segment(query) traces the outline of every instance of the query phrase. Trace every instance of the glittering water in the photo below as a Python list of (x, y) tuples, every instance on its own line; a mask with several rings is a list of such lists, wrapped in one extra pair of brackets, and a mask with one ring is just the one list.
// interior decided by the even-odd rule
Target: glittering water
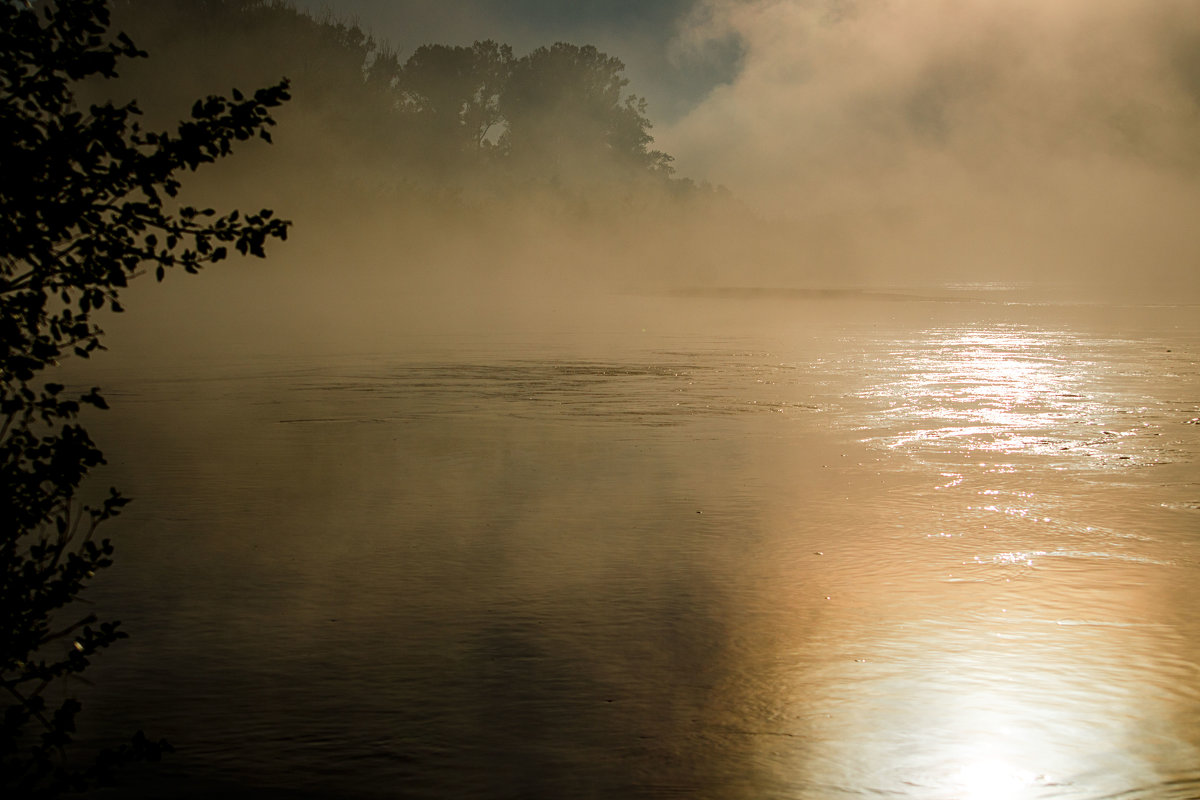
[(109, 478), (139, 499), (119, 525), (119, 561), (95, 596), (135, 634), (96, 668), (90, 734), (138, 725), (174, 741), (180, 752), (160, 768), (135, 777), (131, 791), (178, 796), (480, 797), (929, 798), (1197, 798), (1200, 781), (1200, 322), (1194, 308), (1093, 307), (761, 296), (630, 298), (609, 327), (414, 338), (385, 353), (250, 358), (112, 368), (102, 381), (115, 408), (98, 428), (110, 457)]

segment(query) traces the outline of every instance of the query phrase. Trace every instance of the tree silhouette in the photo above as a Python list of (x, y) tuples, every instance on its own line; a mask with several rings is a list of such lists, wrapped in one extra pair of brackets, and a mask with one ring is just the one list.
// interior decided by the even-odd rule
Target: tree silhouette
[(93, 317), (101, 308), (122, 311), (118, 295), (132, 277), (152, 268), (160, 281), (174, 267), (192, 273), (227, 256), (228, 248), (261, 257), (268, 238), (286, 238), (288, 224), (267, 210), (246, 216), (179, 204), (180, 174), (229, 155), (235, 142), (257, 137), (270, 141), (270, 109), (289, 99), (286, 80), (247, 97), (234, 89), (230, 99), (214, 96), (195, 102), (189, 118), (172, 131), (143, 131), (135, 103), (77, 108), (74, 89), (86, 78), (115, 76), (118, 62), (146, 56), (125, 34), (110, 36), (107, 0), (63, 0), (30, 4), (0, 0), (0, 215), (0, 684), (7, 699), (0, 725), (0, 787), (7, 796), (47, 796), (109, 777), (122, 760), (157, 756), (164, 747), (138, 734), (130, 744), (103, 752), (93, 765), (80, 768), (65, 759), (80, 702), (69, 698), (53, 709), (47, 704), (45, 687), (85, 671), (90, 658), (125, 635), (115, 623), (72, 607), (96, 572), (111, 564), (112, 543), (93, 537), (98, 525), (117, 514), (127, 501), (114, 489), (96, 505), (82, 505), (78, 491), (89, 470), (105, 461), (77, 418), (83, 406), (107, 407), (97, 389), (74, 395), (61, 384), (43, 380), (43, 373), (66, 357), (84, 357), (101, 348), (102, 331)]
[(623, 63), (593, 46), (558, 43), (515, 58), (512, 47), (489, 39), (466, 46), (426, 43), (402, 57), (357, 25), (327, 14), (312, 16), (281, 0), (113, 0), (114, 15), (135, 38), (156, 50), (155, 63), (126, 71), (135, 92), (150, 107), (167, 107), (216, 87), (266, 82), (279, 73), (291, 76), (294, 99), (287, 111), (289, 121), (314, 135), (293, 137), (269, 156), (271, 168), (261, 172), (277, 185), (288, 181), (428, 203), (435, 196), (524, 197), (523, 189), (550, 185), (563, 194), (593, 196), (596, 182), (633, 182), (649, 194), (662, 187), (686, 195), (687, 182), (670, 183), (672, 157), (654, 149), (646, 102), (631, 92)]
[(593, 173), (598, 168), (624, 168), (623, 172), (648, 169), (670, 172), (668, 155), (646, 149), (653, 139), (649, 132), (651, 124), (645, 115), (646, 101), (635, 95), (625, 95), (624, 63), (592, 47), (559, 42), (550, 47), (540, 47), (515, 62), (505, 91), (500, 98), (500, 109), (508, 125), (503, 143), (511, 159), (522, 167), (558, 175), (564, 173)]
[(513, 59), (511, 47), (488, 40), (475, 42), (471, 47), (439, 45), (420, 46), (405, 63), (397, 78), (397, 87), (401, 96), (401, 109), (422, 135), (420, 145), (446, 151), (452, 156), (467, 157), (491, 146), (490, 136), (504, 121), (500, 111), (500, 99), (507, 85)]

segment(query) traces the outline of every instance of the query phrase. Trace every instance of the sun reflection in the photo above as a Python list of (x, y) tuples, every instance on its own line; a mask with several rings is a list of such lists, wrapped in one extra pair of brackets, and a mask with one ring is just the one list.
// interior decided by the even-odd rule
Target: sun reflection
[(950, 782), (950, 788), (963, 800), (1013, 800), (1020, 797), (1022, 792), (1040, 783), (1044, 783), (1044, 778), (1028, 771), (1016, 768), (1000, 759), (984, 757), (968, 763), (957, 770)]
[[(893, 450), (887, 459), (912, 482), (871, 501), (852, 532), (837, 531), (861, 548), (860, 569), (811, 573), (830, 602), (821, 614), (804, 617), (804, 642), (819, 641), (829, 656), (814, 656), (796, 716), (814, 736), (805, 746), (802, 774), (814, 785), (847, 788), (845, 793), (922, 800), (1027, 800), (1076, 797), (1152, 797), (1148, 790), (1176, 781), (1190, 792), (1197, 782), (1196, 647), (1179, 633), (1174, 589), (1183, 567), (1163, 549), (1194, 528), (1190, 504), (1159, 520), (1146, 510), (1177, 487), (1194, 488), (1195, 448), (1177, 432), (1195, 414), (1192, 388), (1159, 402), (1161, 376), (1134, 345), (1061, 331), (1001, 326), (926, 330), (908, 341), (889, 340), (870, 354), (846, 418), (868, 446)], [(1178, 468), (1159, 477), (1128, 467), (1174, 463)]]
[(894, 448), (911, 447), (1008, 454), (1058, 451), (1088, 444), (1105, 407), (1101, 400), (1088, 394), (1094, 366), (1073, 336), (1062, 332), (1003, 327), (994, 329), (925, 331), (919, 344), (898, 351), (900, 357), (881, 365), (884, 379), (864, 391), (861, 396), (887, 401), (880, 413), (887, 425), (870, 427), (893, 431), (885, 443)]

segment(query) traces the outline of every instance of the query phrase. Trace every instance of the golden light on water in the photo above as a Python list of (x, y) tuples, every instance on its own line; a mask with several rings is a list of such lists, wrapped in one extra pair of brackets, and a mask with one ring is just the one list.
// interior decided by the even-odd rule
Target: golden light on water
[[(570, 361), (540, 342), (525, 359), (486, 344), (468, 361), (385, 357), (271, 373), (253, 410), (263, 424), (220, 463), (229, 501), (212, 520), (198, 516), (215, 501), (162, 469), (155, 518), (170, 519), (182, 497), (197, 521), (180, 531), (233, 531), (212, 539), (213, 564), (247, 564), (218, 609), (237, 624), (214, 642), (208, 602), (191, 610), (179, 629), (271, 668), (237, 697), (242, 708), (286, 681), (287, 716), (250, 717), (249, 734), (213, 751), (221, 766), (253, 750), (265, 725), (286, 721), (288, 737), (271, 753), (300, 782), (316, 757), (348, 764), (367, 797), (392, 774), (370, 767), (392, 758), (433, 796), (515, 795), (927, 800), (1159, 800), (1200, 796), (1200, 732), (1194, 501), (1200, 386), (1195, 346), (1093, 338), (1054, 324), (954, 323), (908, 325), (880, 331), (876, 303), (866, 324), (816, 333), (794, 351), (732, 336), (711, 354), (682, 351)], [(237, 419), (223, 378), (212, 384), (164, 382), (134, 414), (159, 414), (154, 431), (175, 430), (178, 417), (161, 411), (185, 402), (194, 419)], [(348, 673), (344, 698), (304, 661), (273, 661), (277, 640)], [(215, 423), (157, 449), (132, 440), (164, 464), (203, 449)], [(310, 747), (342, 715), (367, 736)], [(170, 665), (186, 676), (194, 660), (191, 639), (167, 651)], [(264, 489), (296, 500), (250, 513)], [(196, 597), (226, 584), (200, 569)], [(189, 695), (179, 704), (202, 716), (212, 704)], [(281, 626), (287, 636), (261, 639), (262, 625)], [(954, 307), (946, 315), (990, 313)]]
[[(1034, 800), (1038, 798), (1106, 797), (1130, 788), (1157, 785), (1163, 764), (1187, 763), (1198, 755), (1185, 726), (1176, 728), (1172, 708), (1182, 697), (1171, 697), (1164, 676), (1172, 673), (1171, 655), (1162, 652), (1162, 630), (1135, 624), (1058, 625), (1046, 616), (1056, 613), (1055, 603), (1025, 602), (1009, 622), (1001, 609), (987, 619), (949, 610), (939, 622), (912, 620), (912, 608), (877, 609), (876, 631), (841, 629), (857, 651), (872, 654), (861, 664), (832, 664), (804, 701), (817, 694), (819, 707), (830, 712), (817, 728), (817, 740), (798, 769), (819, 786), (862, 786), (882, 795), (925, 800)], [(939, 605), (963, 600), (962, 592), (944, 591), (927, 599)]]
[(923, 353), (925, 362), (901, 364), (895, 382), (885, 390), (895, 394), (901, 412), (918, 411), (924, 424), (896, 439), (895, 444), (900, 447), (920, 440), (933, 441), (967, 439), (972, 450), (1014, 452), (1036, 443), (1036, 429), (1059, 427), (1067, 418), (1082, 411), (1077, 365), (1053, 354), (1054, 335), (1015, 331), (973, 331), (966, 333), (934, 332), (935, 339)]
[[(836, 601), (823, 620), (822, 640), (839, 641), (856, 663), (852, 667), (832, 663), (824, 676), (830, 748), (814, 759), (824, 784), (868, 786), (882, 794), (926, 800), (1015, 800), (1113, 795), (1159, 783), (1159, 763), (1187, 763), (1198, 755), (1186, 727), (1171, 727), (1178, 677), (1195, 666), (1178, 656), (1172, 630), (1156, 621), (1169, 611), (1162, 595), (1163, 573), (1174, 565), (1154, 550), (1156, 540), (1134, 499), (1113, 500), (1113, 481), (1130, 481), (1130, 469), (1167, 462), (1162, 435), (1173, 411), (1143, 404), (1161, 368), (1111, 358), (1123, 342), (1106, 341), (1107, 356), (1098, 358), (1091, 343), (1068, 332), (1013, 326), (930, 329), (879, 354), (864, 354), (866, 414), (854, 422), (866, 445), (890, 454), (915, 483), (910, 493), (889, 496), (860, 521), (871, 550), (846, 553), (859, 568), (843, 586), (822, 589)], [(881, 564), (873, 573), (860, 570), (864, 557)]]
[(1014, 767), (1001, 759), (991, 758), (985, 756), (964, 765), (950, 781), (951, 788), (959, 788), (962, 800), (1015, 800), (1021, 793), (1039, 782), (1039, 776)]
[[(924, 331), (919, 340), (902, 342), (879, 366), (881, 374), (860, 396), (886, 404), (875, 418), (868, 420), (870, 430), (887, 432), (884, 444), (902, 450), (976, 454), (975, 467), (1005, 468), (988, 460), (1011, 455), (1042, 455), (1120, 444), (1124, 438), (1142, 433), (1149, 423), (1131, 427), (1132, 418), (1120, 418), (1130, 410), (1116, 408), (1110, 387), (1105, 385), (1107, 365), (1093, 361), (1087, 347), (1068, 332), (1012, 326), (933, 330)], [(1120, 345), (1120, 341), (1109, 341), (1104, 346)]]

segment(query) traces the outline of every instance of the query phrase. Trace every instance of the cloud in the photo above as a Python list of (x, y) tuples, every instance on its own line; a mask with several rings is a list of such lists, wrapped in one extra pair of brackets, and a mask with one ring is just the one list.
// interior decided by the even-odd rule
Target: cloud
[(1136, 261), (1195, 266), (1200, 243), (1191, 221), (1200, 205), (1200, 12), (1194, 0), (926, 0), (917, 4), (870, 0), (707, 0), (692, 12), (675, 45), (684, 49), (735, 36), (743, 45), (742, 71), (733, 82), (716, 88), (684, 118), (659, 132), (659, 143), (677, 156), (682, 170), (726, 184), (765, 213), (783, 218), (831, 220), (859, 239), (856, 249), (864, 260), (880, 262), (902, 248), (927, 260), (1025, 265), (1029, 271), (1074, 262), (1117, 272)]

